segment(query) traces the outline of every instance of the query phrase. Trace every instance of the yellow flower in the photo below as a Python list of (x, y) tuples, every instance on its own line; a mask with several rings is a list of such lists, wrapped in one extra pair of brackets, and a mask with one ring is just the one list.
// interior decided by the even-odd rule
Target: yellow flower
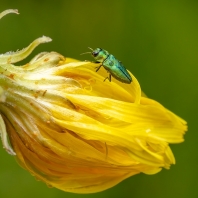
[[(26, 58), (35, 47), (42, 43), (51, 41), (51, 39), (44, 36), (35, 40), (25, 49), (0, 55), (0, 131), (3, 145), (7, 152), (17, 157), (19, 164), (37, 178), (52, 186), (65, 191), (79, 193), (91, 193), (100, 191), (110, 188), (126, 178), (139, 173), (155, 174), (163, 168), (167, 169), (176, 162), (168, 143), (179, 143), (183, 141), (183, 135), (187, 129), (186, 122), (157, 102), (143, 96), (138, 82), (134, 76), (130, 73), (133, 79), (132, 84), (124, 84), (113, 78), (111, 82), (103, 81), (107, 74), (106, 70), (100, 68), (100, 72), (95, 72), (96, 63), (84, 62), (65, 57), (55, 52), (40, 53), (27, 64), (22, 66), (16, 66), (12, 64)], [(10, 10), (0, 13), (0, 18), (6, 14), (17, 11)]]

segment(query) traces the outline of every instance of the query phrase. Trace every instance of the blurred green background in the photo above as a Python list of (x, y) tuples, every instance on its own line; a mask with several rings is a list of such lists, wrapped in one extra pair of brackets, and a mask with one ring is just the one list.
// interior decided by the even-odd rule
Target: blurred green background
[(20, 15), (11, 14), (7, 16), (0, 21), (1, 33), (1, 46), (0, 53), (24, 48), (35, 39), (43, 35), (51, 37), (53, 42), (39, 46), (29, 58), (24, 61), (26, 62), (36, 54), (42, 51), (56, 51), (66, 56), (84, 60), (86, 59), (93, 60), (89, 55), (80, 56), (80, 53), (88, 51), (87, 46), (94, 48), (101, 47), (107, 50), (116, 56), (138, 79), (144, 92), (150, 97), (158, 101), (166, 107), (186, 120), (189, 126), (189, 130), (185, 137), (185, 142), (181, 144), (171, 146), (176, 158), (177, 164), (172, 166), (170, 170), (164, 170), (157, 174), (151, 176), (140, 174), (132, 177), (124, 181), (118, 185), (110, 189), (100, 193), (87, 195), (81, 195), (63, 192), (54, 188), (48, 188), (44, 183), (36, 181), (36, 179), (18, 165), (13, 157), (7, 154), (3, 148), (0, 151), (1, 160), (0, 167), (0, 197), (13, 198), (38, 198), (42, 197), (55, 198), (65, 197), (70, 198), (76, 198), (80, 197), (85, 198), (116, 198), (125, 197), (142, 198), (146, 197), (159, 198), (198, 198), (198, 170), (197, 166), (198, 162), (198, 107), (197, 103), (198, 93), (198, 0), (164, 0), (159, 1), (151, 0), (124, 0), (120, 1), (112, 0), (100, 0), (96, 1), (86, 0), (70, 0), (50, 1), (30, 0), (26, 1), (12, 0), (8, 1), (2, 0), (0, 8), (2, 11), (9, 8), (18, 8)]

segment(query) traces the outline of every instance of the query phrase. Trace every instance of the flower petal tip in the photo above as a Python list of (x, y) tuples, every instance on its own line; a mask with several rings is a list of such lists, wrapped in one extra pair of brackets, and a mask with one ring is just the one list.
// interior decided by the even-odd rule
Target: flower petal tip
[(0, 13), (0, 19), (6, 15), (11, 13), (18, 14), (19, 14), (19, 13), (17, 9), (10, 9), (6, 10)]
[(43, 36), (38, 39), (40, 39), (40, 43), (44, 43), (51, 42), (53, 40), (51, 38), (43, 35)]

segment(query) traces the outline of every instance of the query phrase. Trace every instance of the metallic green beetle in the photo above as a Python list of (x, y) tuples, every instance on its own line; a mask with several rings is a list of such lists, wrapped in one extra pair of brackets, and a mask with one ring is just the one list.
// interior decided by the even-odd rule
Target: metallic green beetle
[(91, 53), (92, 55), (95, 59), (97, 63), (102, 63), (98, 68), (97, 66), (96, 72), (103, 66), (109, 73), (109, 77), (107, 77), (103, 80), (109, 79), (110, 83), (111, 81), (111, 76), (112, 76), (118, 80), (118, 81), (129, 84), (132, 82), (132, 78), (126, 69), (122, 64), (122, 63), (115, 58), (112, 54), (109, 54), (109, 52), (103, 49), (99, 48), (96, 48), (94, 51), (92, 48), (88, 48), (92, 50), (92, 52), (88, 52), (86, 53)]

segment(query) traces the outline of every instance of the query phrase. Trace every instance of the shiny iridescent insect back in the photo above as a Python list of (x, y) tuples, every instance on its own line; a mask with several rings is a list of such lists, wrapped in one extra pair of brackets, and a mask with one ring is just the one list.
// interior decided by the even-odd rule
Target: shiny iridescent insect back
[(92, 48), (88, 48), (92, 50), (92, 52), (87, 52), (82, 54), (91, 53), (92, 55), (95, 59), (97, 63), (102, 63), (101, 65), (97, 67), (96, 72), (103, 66), (109, 73), (109, 77), (107, 77), (103, 80), (109, 79), (110, 83), (111, 81), (111, 75), (119, 81), (123, 83), (125, 83), (130, 84), (132, 81), (132, 79), (130, 75), (126, 69), (122, 64), (122, 63), (115, 58), (112, 54), (109, 54), (109, 52), (103, 49), (99, 48), (96, 48), (94, 51)]

